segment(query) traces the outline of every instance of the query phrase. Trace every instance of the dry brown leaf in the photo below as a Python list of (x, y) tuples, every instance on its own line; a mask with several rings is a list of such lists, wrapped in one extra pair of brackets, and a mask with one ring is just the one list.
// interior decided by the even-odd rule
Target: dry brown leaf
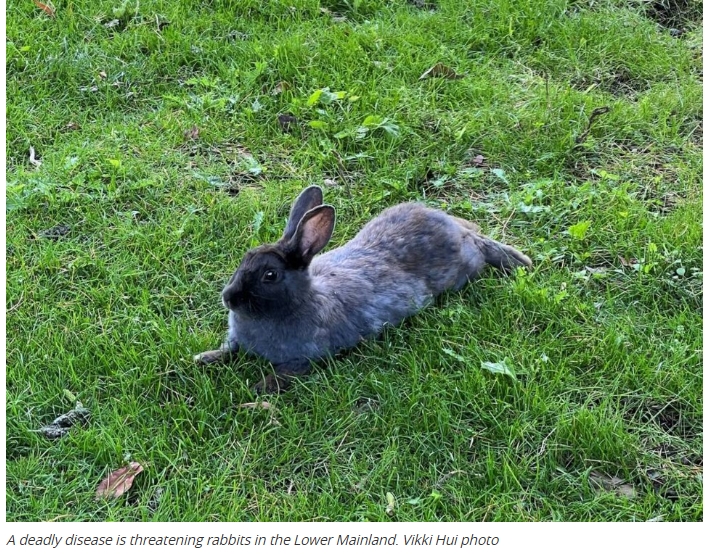
[(473, 167), (482, 167), (486, 165), (486, 159), (483, 155), (479, 154), (480, 155), (476, 155), (472, 160), (472, 163)]
[(96, 494), (96, 499), (111, 498), (117, 498), (123, 494), (131, 488), (135, 477), (143, 471), (143, 466), (136, 462), (130, 462), (129, 464), (113, 472), (99, 484)]
[(36, 0), (34, 0), (35, 5), (43, 11), (50, 17), (55, 17), (55, 10), (51, 5), (45, 4)]
[(263, 401), (261, 402), (250, 402), (241, 404), (237, 407), (242, 408), (256, 409), (271, 410), (269, 423), (274, 426), (279, 427), (282, 425), (277, 419), (274, 412), (278, 411), (268, 402)]
[(620, 263), (625, 267), (631, 267), (637, 264), (638, 262), (639, 261), (635, 258), (631, 258), (629, 261), (624, 258), (625, 257), (619, 256)]
[(437, 63), (424, 72), (420, 77), (419, 80), (422, 80), (437, 77), (441, 77), (447, 79), (461, 79), (466, 75), (456, 73), (453, 69), (441, 63)]

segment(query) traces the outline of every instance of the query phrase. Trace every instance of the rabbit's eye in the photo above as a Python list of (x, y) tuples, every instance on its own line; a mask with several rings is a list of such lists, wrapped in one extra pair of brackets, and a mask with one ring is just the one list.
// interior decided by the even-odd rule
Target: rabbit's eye
[(277, 280), (278, 274), (275, 270), (266, 270), (262, 276), (262, 280), (265, 282), (274, 282)]

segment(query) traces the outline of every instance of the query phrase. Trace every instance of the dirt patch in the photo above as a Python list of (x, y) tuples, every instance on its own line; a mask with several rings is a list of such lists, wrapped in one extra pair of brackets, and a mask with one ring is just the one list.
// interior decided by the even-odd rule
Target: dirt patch
[(647, 5), (645, 14), (648, 18), (654, 21), (663, 27), (672, 31), (672, 36), (679, 36), (685, 32), (688, 28), (693, 28), (699, 26), (702, 20), (702, 1), (698, 0), (653, 0)]
[(686, 440), (694, 438), (701, 432), (701, 424), (686, 415), (690, 408), (677, 401), (666, 402), (650, 399), (628, 398), (623, 402), (627, 419), (636, 420), (644, 424), (653, 423), (665, 433)]

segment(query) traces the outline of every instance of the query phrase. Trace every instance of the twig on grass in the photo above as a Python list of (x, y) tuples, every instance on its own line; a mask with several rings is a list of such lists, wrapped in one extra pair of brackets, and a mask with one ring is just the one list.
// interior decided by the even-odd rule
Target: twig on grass
[(582, 145), (587, 138), (592, 127), (598, 118), (603, 115), (607, 114), (610, 110), (610, 106), (605, 106), (596, 108), (592, 111), (585, 129), (581, 134), (576, 137), (575, 142), (575, 147)]

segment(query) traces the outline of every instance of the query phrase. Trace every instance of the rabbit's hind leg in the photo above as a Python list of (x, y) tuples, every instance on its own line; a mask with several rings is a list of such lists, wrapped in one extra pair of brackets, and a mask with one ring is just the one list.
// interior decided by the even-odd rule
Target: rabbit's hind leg
[(478, 276), (486, 264), (485, 256), (476, 239), (480, 237), (472, 232), (467, 232), (463, 234), (460, 250), (459, 272), (455, 283), (452, 288), (455, 290), (459, 290), (470, 280)]

